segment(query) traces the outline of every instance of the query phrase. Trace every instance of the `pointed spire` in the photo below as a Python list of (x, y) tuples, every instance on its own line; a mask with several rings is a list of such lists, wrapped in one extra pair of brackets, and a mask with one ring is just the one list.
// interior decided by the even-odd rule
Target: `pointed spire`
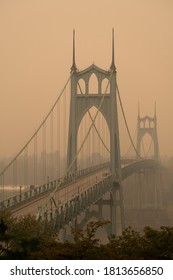
[(77, 69), (75, 61), (75, 30), (73, 30), (73, 59), (72, 63), (71, 72), (75, 73)]
[(116, 69), (114, 59), (114, 28), (112, 28), (112, 61), (110, 69), (114, 71), (116, 71)]

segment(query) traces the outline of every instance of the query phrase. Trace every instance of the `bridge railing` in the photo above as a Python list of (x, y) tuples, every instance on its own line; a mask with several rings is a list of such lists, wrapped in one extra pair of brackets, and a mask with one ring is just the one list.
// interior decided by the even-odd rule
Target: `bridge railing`
[(47, 193), (52, 191), (59, 186), (59, 188), (62, 188), (69, 184), (73, 181), (78, 179), (91, 173), (96, 171), (97, 170), (105, 168), (109, 166), (109, 163), (103, 163), (103, 164), (90, 167), (85, 169), (79, 170), (74, 173), (70, 173), (67, 175), (63, 177), (46, 183), (47, 184), (37, 186), (31, 185), (29, 190), (20, 193), (16, 195), (6, 199), (0, 202), (0, 209), (9, 209), (13, 208), (30, 201), (31, 200), (39, 196), (44, 195)]
[(96, 183), (86, 190), (76, 195), (67, 201), (60, 205), (52, 211), (48, 211), (44, 213), (44, 217), (43, 218), (49, 221), (53, 220), (54, 224), (54, 228), (56, 232), (59, 232), (63, 227), (67, 225), (71, 222), (79, 215), (87, 209), (90, 205), (96, 203), (100, 198), (101, 200), (102, 196), (112, 189), (112, 178), (111, 174), (103, 178), (103, 179)]
[(158, 166), (158, 162), (156, 160), (152, 159), (144, 159), (131, 163), (131, 164), (126, 166), (122, 168), (122, 179), (124, 179), (131, 175), (132, 174), (139, 171), (140, 170), (146, 168), (152, 168)]

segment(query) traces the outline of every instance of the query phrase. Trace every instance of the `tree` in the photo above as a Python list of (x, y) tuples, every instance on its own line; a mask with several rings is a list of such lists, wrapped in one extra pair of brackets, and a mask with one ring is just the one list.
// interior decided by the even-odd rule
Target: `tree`
[(47, 237), (51, 238), (50, 233), (50, 224), (49, 226), (44, 222), (36, 220), (34, 216), (29, 215), (25, 216), (22, 216), (18, 218), (14, 217), (8, 212), (2, 211), (0, 214), (0, 218), (2, 222), (1, 228), (0, 241), (0, 258), (11, 259), (25, 259), (30, 258), (31, 252), (37, 252), (40, 245), (43, 241), (43, 239), (45, 243), (48, 239)]
[(27, 216), (16, 218), (12, 216), (9, 212), (1, 211), (0, 214), (0, 259), (65, 259), (63, 260), (72, 259), (141, 259), (173, 259), (173, 227), (161, 227), (160, 230), (153, 229), (149, 227), (145, 227), (143, 233), (139, 233), (135, 231), (130, 227), (124, 230), (120, 236), (110, 236), (108, 243), (103, 245), (97, 237), (96, 239), (96, 233), (98, 229), (108, 223), (108, 221), (92, 221), (87, 224), (85, 228), (76, 230), (72, 227), (72, 232), (74, 241), (72, 242), (65, 241), (63, 243), (59, 241), (58, 236), (54, 234), (53, 228), (53, 224), (46, 221), (37, 221), (34, 216), (29, 215)]
[(143, 252), (142, 252), (145, 259), (160, 259), (164, 260), (173, 259), (173, 227), (163, 226), (159, 228), (161, 229), (160, 230), (156, 230), (149, 227), (145, 227), (144, 230), (144, 234), (143, 238), (145, 246), (143, 248)]
[(96, 239), (96, 233), (99, 228), (104, 226), (109, 223), (111, 222), (107, 221), (90, 221), (86, 226), (86, 228), (84, 229), (80, 229), (76, 230), (72, 228), (72, 234), (74, 238), (74, 250), (75, 256), (73, 256), (77, 259), (99, 259), (100, 255), (98, 252), (100, 248), (100, 241), (97, 237)]
[(141, 251), (143, 247), (143, 240), (139, 233), (135, 231), (130, 227), (128, 227), (121, 233), (123, 234), (117, 237), (113, 236), (112, 235), (109, 239), (110, 242), (109, 243), (107, 246), (114, 252), (114, 257), (117, 259), (141, 259), (144, 257), (141, 255)]

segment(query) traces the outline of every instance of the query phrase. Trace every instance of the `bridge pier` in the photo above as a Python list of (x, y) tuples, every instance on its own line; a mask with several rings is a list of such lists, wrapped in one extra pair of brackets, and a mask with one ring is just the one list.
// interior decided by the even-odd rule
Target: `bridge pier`
[(116, 233), (116, 209), (117, 211), (116, 206), (117, 208), (116, 203), (116, 192), (115, 188), (113, 188), (110, 194), (110, 222), (111, 222), (110, 226), (110, 230), (109, 234), (111, 235), (115, 235)]
[[(113, 181), (113, 186), (112, 190), (110, 194), (110, 216), (111, 226), (110, 233), (113, 235), (117, 235), (118, 231), (118, 218), (119, 220), (121, 224), (121, 233), (124, 229), (124, 210), (123, 199), (122, 190), (122, 186), (120, 183), (114, 182)], [(118, 217), (118, 213), (117, 209), (119, 208), (119, 212), (120, 216)]]

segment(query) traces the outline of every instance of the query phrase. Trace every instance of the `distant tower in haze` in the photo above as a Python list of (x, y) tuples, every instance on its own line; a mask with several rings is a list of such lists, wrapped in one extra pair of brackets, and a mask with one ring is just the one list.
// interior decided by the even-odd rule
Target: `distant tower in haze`
[(150, 117), (146, 115), (145, 117), (140, 117), (139, 104), (138, 106), (138, 111), (137, 130), (137, 151), (138, 153), (137, 158), (139, 154), (140, 156), (141, 154), (141, 142), (143, 138), (146, 134), (149, 134), (151, 137), (153, 142), (154, 148), (154, 159), (157, 160), (159, 159), (159, 147), (158, 142), (157, 127), (157, 123), (156, 108), (156, 104), (155, 107), (154, 117)]

